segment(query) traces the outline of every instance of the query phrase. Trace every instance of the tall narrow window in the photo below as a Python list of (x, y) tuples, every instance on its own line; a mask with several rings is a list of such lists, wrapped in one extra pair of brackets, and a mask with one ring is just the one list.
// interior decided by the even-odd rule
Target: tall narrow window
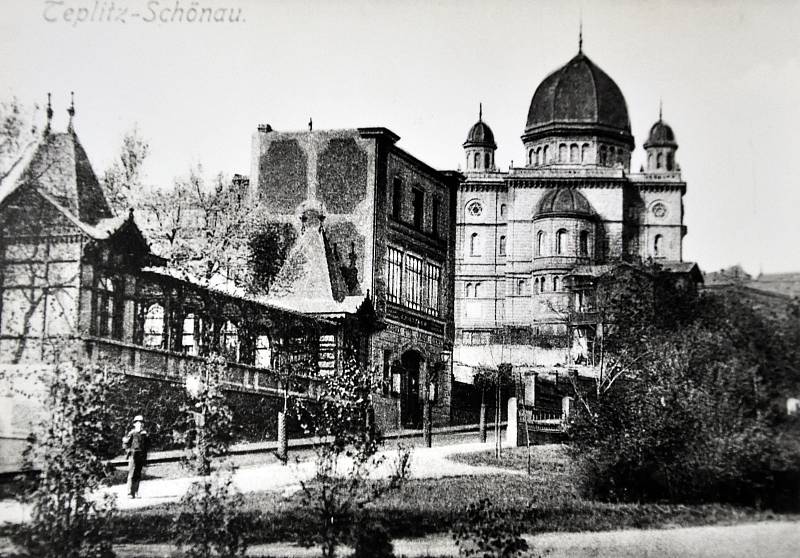
[(554, 276), (553, 279), (553, 291), (559, 291), (560, 289), (560, 279), (558, 276)]
[(144, 346), (149, 347), (161, 348), (163, 345), (164, 323), (164, 307), (159, 304), (152, 304), (147, 309), (144, 316), (143, 333), (143, 342)]
[(470, 237), (470, 255), (475, 256), (479, 255), (479, 242), (478, 233), (472, 233)]
[(475, 284), (474, 289), (474, 297), (476, 297), (476, 298), (480, 296), (480, 287), (481, 283), (479, 282)]
[[(528, 153), (528, 165), (530, 166), (534, 165), (534, 150), (532, 149), (530, 149)], [(538, 161), (536, 161), (537, 163), (538, 165)]]
[(479, 152), (474, 154), (473, 163), (473, 168), (475, 169), (479, 169), (480, 161), (480, 156)]
[(525, 280), (523, 279), (519, 279), (517, 285), (517, 295), (521, 295), (520, 296), (524, 294), (525, 286)]
[(387, 299), (391, 302), (400, 304), (401, 298), (402, 264), (402, 251), (389, 247), (387, 251), (386, 263), (387, 269)]
[(674, 170), (674, 157), (673, 153), (669, 152), (671, 153), (667, 153), (667, 159), (666, 168), (669, 172)]
[(536, 166), (542, 165), (541, 164), (542, 160), (541, 162), (542, 149), (543, 148), (539, 147), (536, 149), (535, 156), (535, 162)]
[(185, 316), (183, 323), (183, 327), (181, 339), (181, 345), (185, 353), (192, 355), (197, 355), (197, 345), (195, 333), (196, 325), (196, 319), (195, 314), (190, 313)]
[(654, 247), (653, 249), (654, 257), (658, 258), (663, 256), (663, 236), (660, 234), (656, 234), (654, 240)]
[(404, 296), (405, 306), (420, 311), (424, 311), (424, 298), (423, 265), (422, 259), (410, 254), (406, 254), (404, 274)]
[(272, 348), (269, 336), (265, 334), (256, 336), (255, 353), (255, 366), (262, 368), (271, 368), (272, 364)]
[(117, 339), (122, 338), (122, 322), (121, 318), (122, 310), (121, 292), (116, 281), (108, 277), (100, 277), (97, 284), (96, 297), (96, 331), (98, 336), (111, 337)]
[(439, 286), (441, 274), (441, 269), (438, 265), (430, 263), (426, 263), (424, 276), (425, 284), (425, 293), (424, 297), (426, 302), (425, 310), (429, 315), (439, 316)]
[(432, 205), (431, 233), (437, 237), (441, 236), (440, 229), (441, 198), (437, 197), (434, 197)]
[(491, 158), (489, 153), (485, 153), (484, 156), (484, 168), (488, 171), (491, 167)]
[(549, 146), (545, 145), (543, 149), (542, 164), (545, 165), (549, 163)]
[(600, 148), (600, 165), (606, 165), (607, 163), (607, 147), (603, 144)]
[(399, 177), (395, 177), (393, 181), (392, 215), (396, 220), (400, 220), (402, 216), (402, 179)]
[(579, 245), (580, 255), (584, 256), (588, 255), (588, 243), (589, 235), (588, 231), (581, 231), (579, 238)]
[(589, 152), (589, 145), (588, 143), (584, 143), (581, 148), (581, 163), (586, 163), (588, 162)]
[(240, 348), (238, 327), (231, 321), (226, 319), (221, 331), (220, 347), (223, 355), (227, 359), (235, 362), (239, 362), (239, 354)]
[(424, 191), (415, 187), (413, 190), (413, 225), (416, 229), (421, 230), (423, 226), (424, 206)]
[(567, 145), (565, 144), (560, 144), (559, 146), (559, 150), (558, 154), (559, 162), (567, 162)]
[(474, 296), (474, 292), (472, 283), (467, 283), (465, 289), (465, 297), (468, 298)]
[(544, 256), (545, 252), (546, 233), (543, 231), (539, 231), (537, 235), (536, 254), (538, 256)]
[(561, 228), (556, 234), (556, 253), (560, 255), (566, 251), (567, 237), (567, 231)]
[(505, 219), (507, 211), (507, 207), (506, 204), (501, 204), (500, 207), (500, 217)]
[(659, 153), (657, 156), (656, 161), (657, 161), (656, 165), (657, 169), (662, 169), (664, 165), (664, 159), (663, 154)]
[(506, 236), (502, 235), (501, 235), (499, 239), (499, 255), (504, 256), (506, 255)]

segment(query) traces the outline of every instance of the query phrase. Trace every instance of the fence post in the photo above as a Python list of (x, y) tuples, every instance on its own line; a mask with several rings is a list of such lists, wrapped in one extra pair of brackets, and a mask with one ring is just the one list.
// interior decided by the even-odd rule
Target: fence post
[(507, 420), (506, 441), (506, 445), (513, 447), (518, 447), (518, 420), (517, 397), (509, 397), (507, 405)]

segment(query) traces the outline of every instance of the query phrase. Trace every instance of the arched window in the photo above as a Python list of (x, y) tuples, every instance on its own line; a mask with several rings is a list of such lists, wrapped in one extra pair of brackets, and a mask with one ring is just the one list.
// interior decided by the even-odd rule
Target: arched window
[(525, 284), (525, 280), (523, 279), (519, 279), (517, 285), (517, 295), (521, 295), (520, 296), (524, 294)]
[(585, 163), (588, 162), (589, 152), (589, 147), (590, 147), (588, 143), (584, 143), (582, 146), (581, 151), (581, 163)]
[(542, 164), (545, 165), (549, 163), (549, 146), (547, 145), (546, 144), (543, 148), (542, 160)]
[(559, 291), (560, 289), (560, 283), (561, 285), (560, 279), (558, 276), (554, 276), (553, 279), (553, 291)]
[(479, 168), (480, 160), (480, 155), (479, 153), (475, 153), (474, 155), (473, 162), (473, 167), (474, 169), (478, 169)]
[(479, 255), (479, 246), (478, 233), (472, 233), (470, 239), (470, 255), (475, 256)]
[(656, 234), (654, 240), (653, 251), (654, 257), (663, 257), (663, 236), (660, 234)]
[(653, 153), (649, 153), (648, 156), (648, 169), (652, 169), (654, 165), (654, 160)]
[(602, 165), (606, 165), (607, 163), (607, 147), (603, 144), (600, 148), (600, 164)]
[(506, 237), (505, 235), (501, 235), (499, 239), (499, 255), (503, 256), (506, 255)]
[(544, 276), (540, 278), (540, 293), (544, 293), (546, 289), (546, 281), (547, 277), (545, 276)]
[(537, 166), (542, 164), (542, 149), (543, 148), (539, 147), (536, 150), (536, 164)]
[(612, 146), (613, 147), (609, 147), (608, 160), (608, 164), (609, 166), (613, 166), (615, 165), (616, 157), (616, 151), (614, 147)]
[(568, 232), (564, 229), (560, 229), (556, 234), (556, 253), (560, 255), (566, 251), (567, 236)]
[(667, 153), (667, 160), (666, 167), (668, 171), (673, 171), (674, 169), (674, 154), (670, 152), (671, 153)]
[(195, 334), (196, 322), (195, 314), (189, 313), (184, 317), (181, 341), (181, 346), (186, 354), (195, 355), (197, 354), (197, 346)]
[(502, 217), (506, 217), (507, 208), (506, 204), (501, 204), (500, 207), (500, 216)]
[[(528, 153), (528, 165), (530, 166), (534, 165), (534, 150), (532, 149), (530, 149)], [(537, 163), (538, 165), (538, 160)]]
[(270, 338), (267, 334), (256, 336), (255, 351), (255, 360), (254, 362), (255, 366), (262, 368), (272, 368), (272, 351)]
[(491, 168), (491, 161), (490, 154), (485, 152), (484, 157), (484, 168), (488, 170), (489, 169)]
[(143, 331), (143, 342), (144, 346), (148, 347), (163, 348), (164, 318), (164, 307), (159, 304), (152, 304), (147, 309), (144, 316)]
[(570, 162), (573, 163), (577, 163), (579, 160), (579, 148), (578, 144), (571, 144), (570, 147)]
[(467, 283), (465, 289), (465, 298), (469, 298), (474, 295), (473, 287), (472, 283)]
[(231, 320), (226, 320), (221, 331), (220, 348), (223, 355), (229, 360), (238, 362), (239, 358), (239, 351), (240, 347), (239, 340), (239, 334), (237, 326)]
[(543, 256), (545, 253), (546, 234), (544, 231), (540, 231), (537, 233), (536, 254), (538, 256)]
[(664, 165), (663, 155), (664, 154), (660, 153), (657, 155), (656, 162), (656, 168), (658, 169), (662, 169)]
[(567, 145), (565, 144), (560, 144), (559, 147), (559, 151), (558, 155), (559, 159), (559, 162), (566, 162), (567, 160)]
[(581, 231), (579, 238), (579, 245), (580, 255), (584, 256), (588, 255), (588, 245), (589, 235), (588, 231)]
[(480, 282), (476, 283), (475, 284), (473, 294), (473, 295), (475, 298), (479, 297), (480, 288), (481, 284)]

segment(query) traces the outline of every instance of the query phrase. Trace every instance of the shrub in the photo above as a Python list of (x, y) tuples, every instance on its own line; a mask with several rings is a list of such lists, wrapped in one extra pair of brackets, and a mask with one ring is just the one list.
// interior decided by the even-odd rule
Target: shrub
[(462, 521), (457, 524), (453, 531), (453, 536), (459, 549), (459, 555), (467, 557), (478, 556), (485, 558), (508, 558), (522, 556), (529, 548), (527, 542), (521, 536), (521, 531), (519, 523), (509, 519), (507, 515), (493, 505), (489, 499), (484, 498), (468, 505)]

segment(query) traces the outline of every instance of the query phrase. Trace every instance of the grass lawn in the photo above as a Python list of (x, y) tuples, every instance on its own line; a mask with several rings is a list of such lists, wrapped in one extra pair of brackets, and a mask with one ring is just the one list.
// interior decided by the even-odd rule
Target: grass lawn
[[(691, 506), (656, 504), (614, 504), (588, 500), (580, 496), (572, 478), (564, 450), (558, 446), (539, 446), (534, 448), (532, 475), (504, 474), (477, 477), (467, 476), (436, 479), (411, 479), (399, 490), (370, 505), (369, 516), (384, 525), (392, 537), (412, 537), (448, 532), (468, 504), (481, 498), (488, 498), (523, 523), (523, 532), (590, 531), (631, 528), (682, 526), (752, 521), (780, 517), (772, 513), (724, 505)], [(314, 529), (314, 518), (300, 505), (298, 495), (284, 497), (278, 493), (248, 493), (243, 511), (253, 520), (253, 542), (298, 541)], [(120, 512), (116, 520), (117, 542), (161, 542), (170, 540), (169, 525), (177, 510), (175, 503), (163, 506)], [(473, 464), (484, 464), (525, 470), (527, 465), (527, 448), (504, 449), (501, 461), (494, 460), (493, 451), (453, 456), (458, 460)]]

